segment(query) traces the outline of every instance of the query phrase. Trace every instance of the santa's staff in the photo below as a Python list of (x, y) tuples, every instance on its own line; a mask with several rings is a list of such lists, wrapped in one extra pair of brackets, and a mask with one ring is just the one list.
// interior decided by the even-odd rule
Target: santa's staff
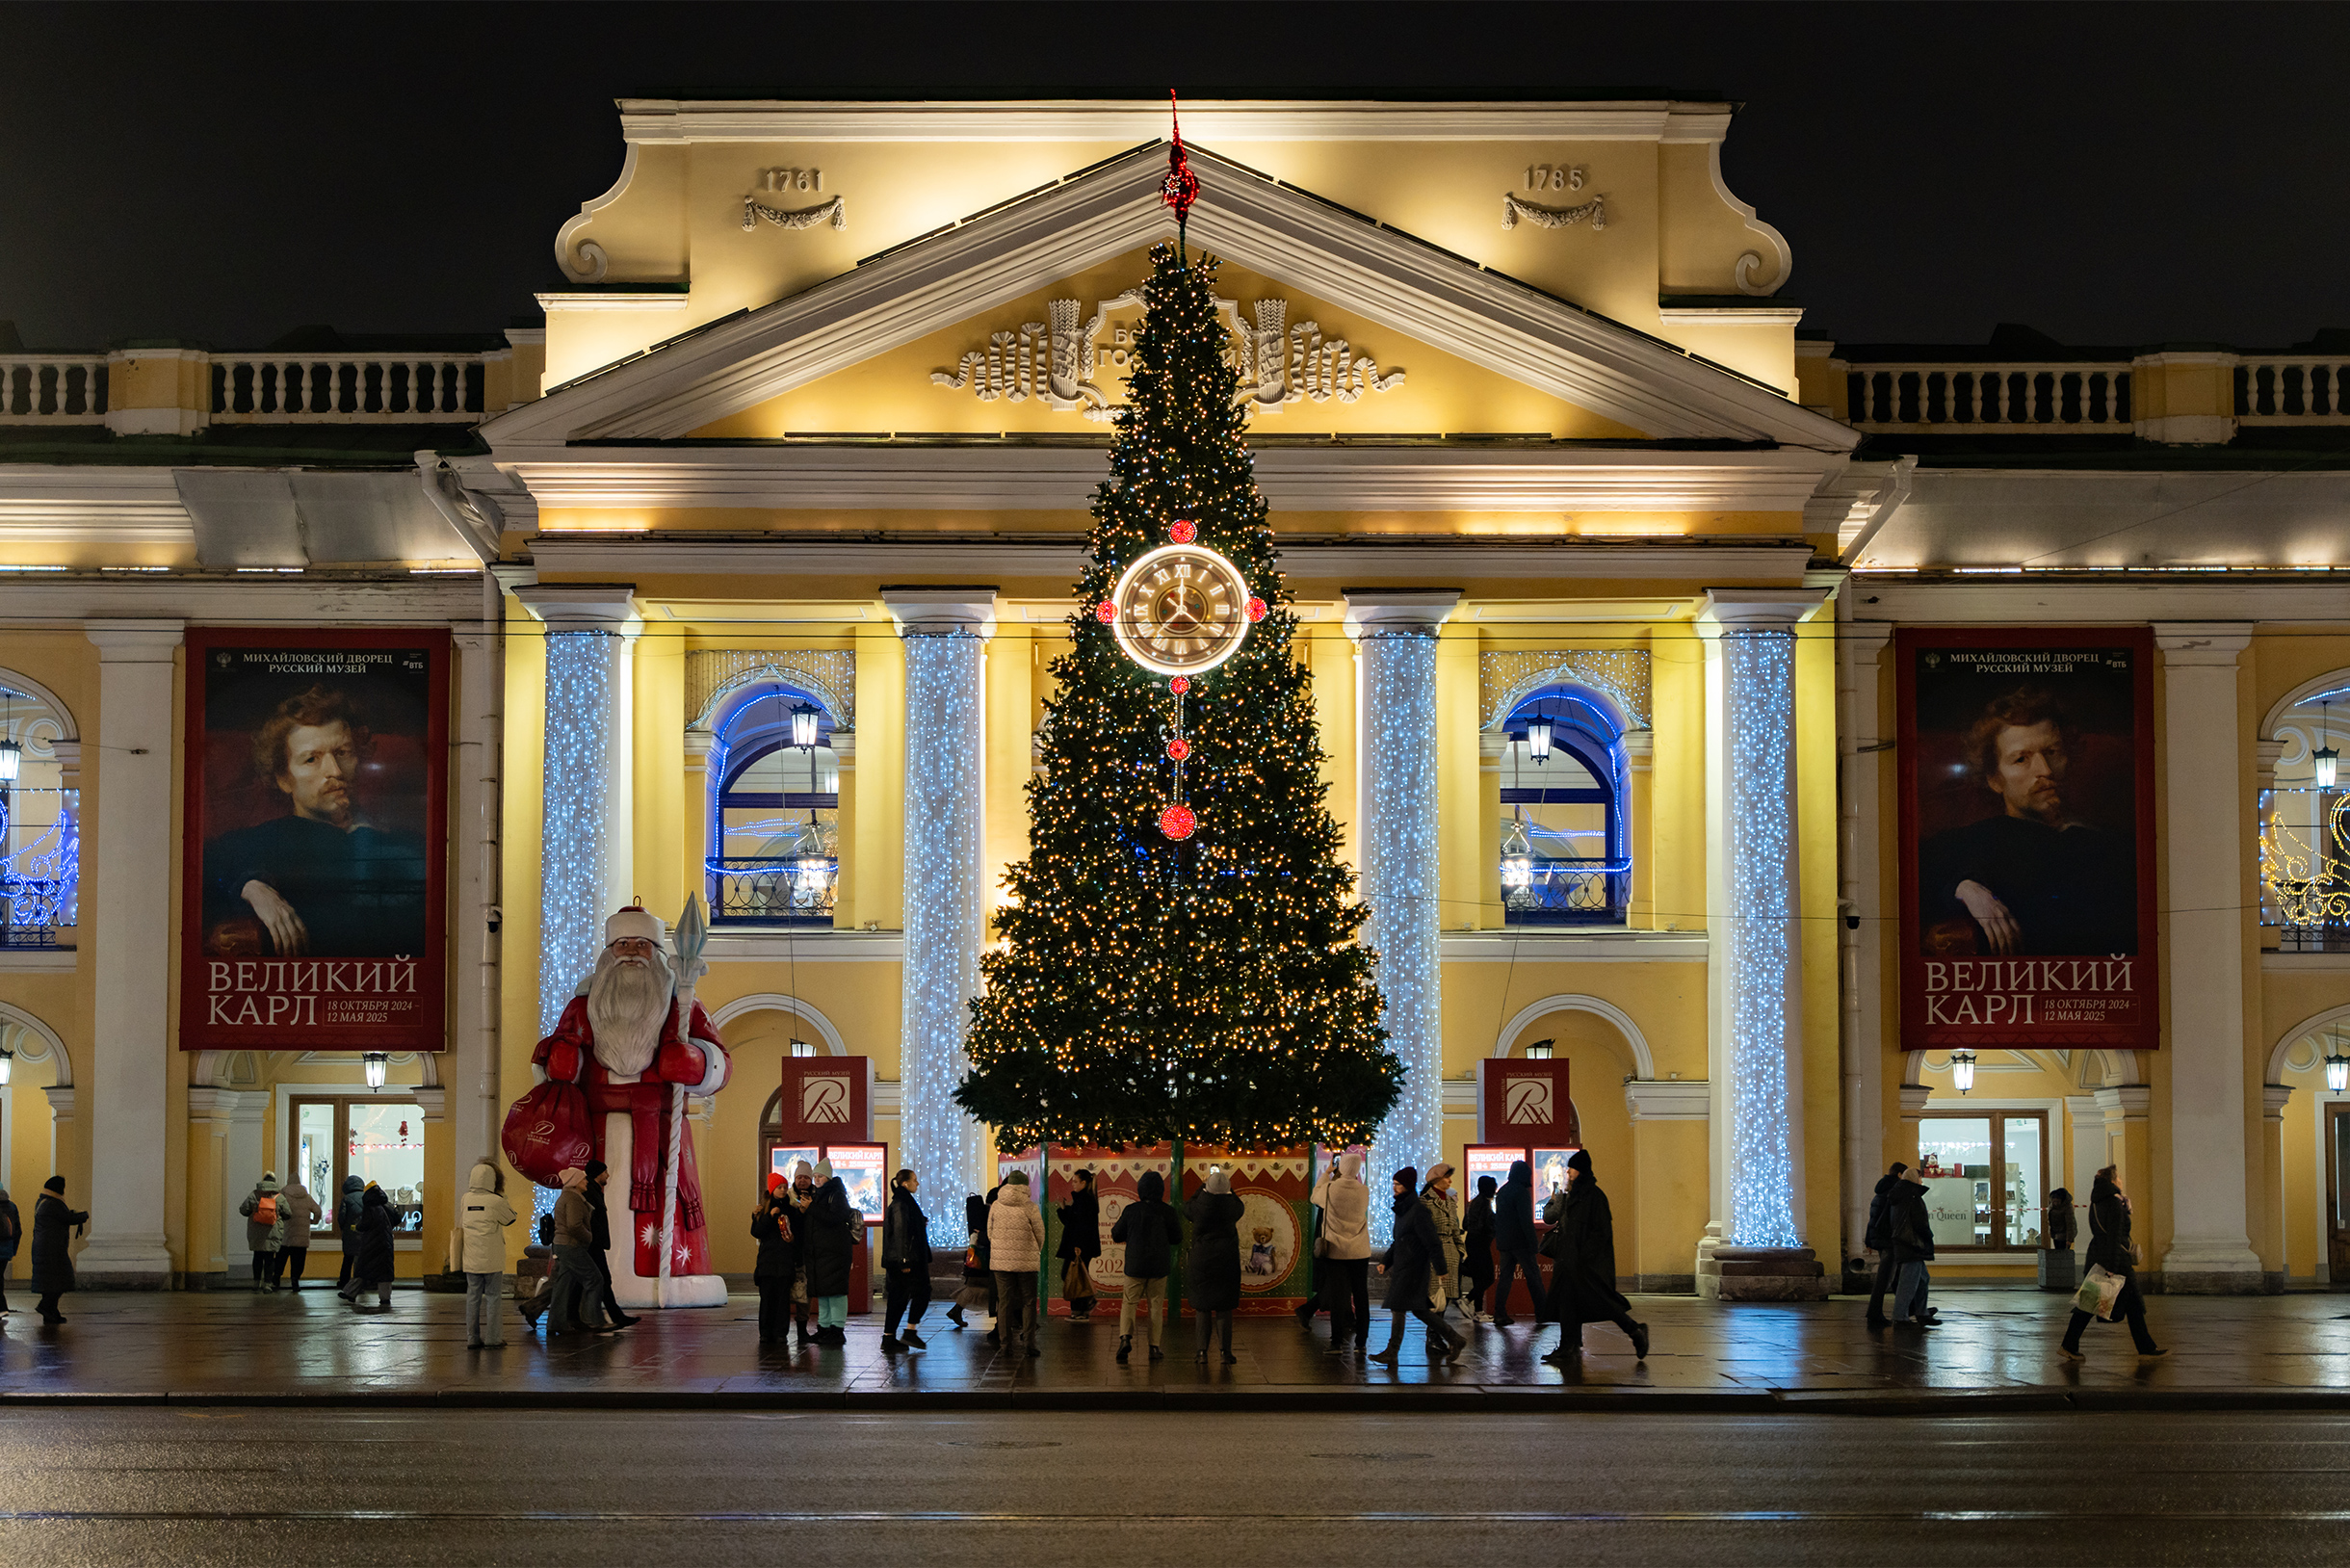
[[(674, 1264), (674, 1224), (677, 1211), (687, 1092), (683, 1084), (667, 1085), (670, 1107), (658, 1278), (662, 1306), (668, 1306), (666, 1288)], [(691, 894), (674, 931), (677, 961), (675, 992), (681, 1030), (689, 1029), (695, 1005), (695, 982), (707, 968), (700, 955), (708, 936), (698, 893)]]

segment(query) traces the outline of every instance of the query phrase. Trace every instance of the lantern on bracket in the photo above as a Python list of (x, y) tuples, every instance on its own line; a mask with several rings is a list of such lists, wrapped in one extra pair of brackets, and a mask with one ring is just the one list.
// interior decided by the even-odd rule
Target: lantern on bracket
[(1970, 1092), (1973, 1085), (1977, 1056), (1972, 1051), (1962, 1049), (1951, 1053), (1948, 1059), (1954, 1086), (1964, 1095)]

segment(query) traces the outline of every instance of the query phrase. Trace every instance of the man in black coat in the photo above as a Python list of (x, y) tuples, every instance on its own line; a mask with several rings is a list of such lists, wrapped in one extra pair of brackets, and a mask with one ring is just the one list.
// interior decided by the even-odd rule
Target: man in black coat
[[(1428, 1287), (1444, 1260), (1442, 1241), (1433, 1219), (1418, 1196), (1419, 1173), (1415, 1167), (1404, 1167), (1394, 1173), (1395, 1206), (1391, 1246), (1381, 1266), (1390, 1282), (1384, 1303), (1391, 1314), (1391, 1334), (1386, 1347), (1366, 1359), (1391, 1366), (1397, 1364), (1406, 1315), (1416, 1318), (1425, 1326), (1432, 1342), (1444, 1346), (1436, 1353), (1448, 1362), (1457, 1360), (1468, 1342), (1434, 1310)], [(1513, 1166), (1513, 1180), (1528, 1173), (1524, 1161)]]
[(588, 1183), (585, 1195), (589, 1206), (593, 1260), (600, 1283), (600, 1299), (603, 1311), (611, 1323), (618, 1327), (634, 1326), (640, 1319), (623, 1312), (616, 1300), (609, 1256), (612, 1246), (612, 1236), (604, 1190), (610, 1180), (609, 1167), (601, 1161), (590, 1161), (587, 1165)]
[(1885, 1297), (1893, 1286), (1897, 1267), (1885, 1222), (1893, 1192), (1909, 1167), (1905, 1162), (1895, 1162), (1876, 1185), (1868, 1210), (1864, 1246), (1879, 1256), (1867, 1314), (1867, 1325), (1877, 1329), (1889, 1325), (1884, 1307)]
[(1495, 1326), (1507, 1326), (1515, 1320), (1507, 1311), (1515, 1271), (1524, 1269), (1537, 1327), (1549, 1319), (1539, 1267), (1531, 1197), (1531, 1171), (1527, 1161), (1514, 1161), (1494, 1203), (1494, 1249), (1499, 1261), (1492, 1311)]
[(1617, 1291), (1611, 1208), (1595, 1178), (1589, 1152), (1578, 1149), (1567, 1160), (1568, 1187), (1553, 1235), (1554, 1267), (1548, 1302), (1562, 1331), (1559, 1346), (1544, 1359), (1563, 1363), (1581, 1352), (1581, 1326), (1588, 1321), (1611, 1321), (1632, 1339), (1636, 1359), (1644, 1361), (1650, 1341), (1647, 1325), (1631, 1318), (1629, 1301)]
[(1930, 1279), (1926, 1265), (1936, 1256), (1922, 1176), (1916, 1169), (1905, 1172), (1888, 1197), (1885, 1226), (1896, 1264), (1894, 1320), (1922, 1327), (1939, 1326), (1937, 1314), (1926, 1304)]

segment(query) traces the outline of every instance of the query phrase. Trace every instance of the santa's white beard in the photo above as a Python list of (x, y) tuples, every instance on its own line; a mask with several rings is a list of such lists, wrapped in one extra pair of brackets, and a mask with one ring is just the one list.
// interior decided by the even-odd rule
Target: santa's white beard
[(599, 957), (588, 993), (588, 1015), (596, 1058), (611, 1073), (630, 1079), (641, 1074), (652, 1062), (672, 998), (672, 978), (665, 959), (657, 954), (648, 958), (627, 957), (609, 948)]

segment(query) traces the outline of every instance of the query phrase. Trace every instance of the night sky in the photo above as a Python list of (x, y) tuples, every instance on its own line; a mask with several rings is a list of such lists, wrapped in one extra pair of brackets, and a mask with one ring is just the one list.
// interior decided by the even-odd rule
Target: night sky
[(309, 322), (359, 332), (484, 331), (535, 317), (532, 291), (563, 285), (550, 249), (559, 223), (609, 186), (622, 161), (614, 96), (1086, 95), (1171, 87), (1200, 97), (1665, 89), (1744, 101), (1724, 154), (1728, 184), (1789, 236), (1806, 326), (1848, 342), (1974, 342), (2010, 321), (2086, 346), (2206, 341), (2279, 348), (2350, 321), (2342, 260), (2350, 251), (2350, 108), (2341, 92), (2350, 11), (2337, 5), (1843, 5), (1000, 4), (0, 5), (0, 312), (33, 347), (87, 349), (126, 337), (173, 336), (248, 349)]

